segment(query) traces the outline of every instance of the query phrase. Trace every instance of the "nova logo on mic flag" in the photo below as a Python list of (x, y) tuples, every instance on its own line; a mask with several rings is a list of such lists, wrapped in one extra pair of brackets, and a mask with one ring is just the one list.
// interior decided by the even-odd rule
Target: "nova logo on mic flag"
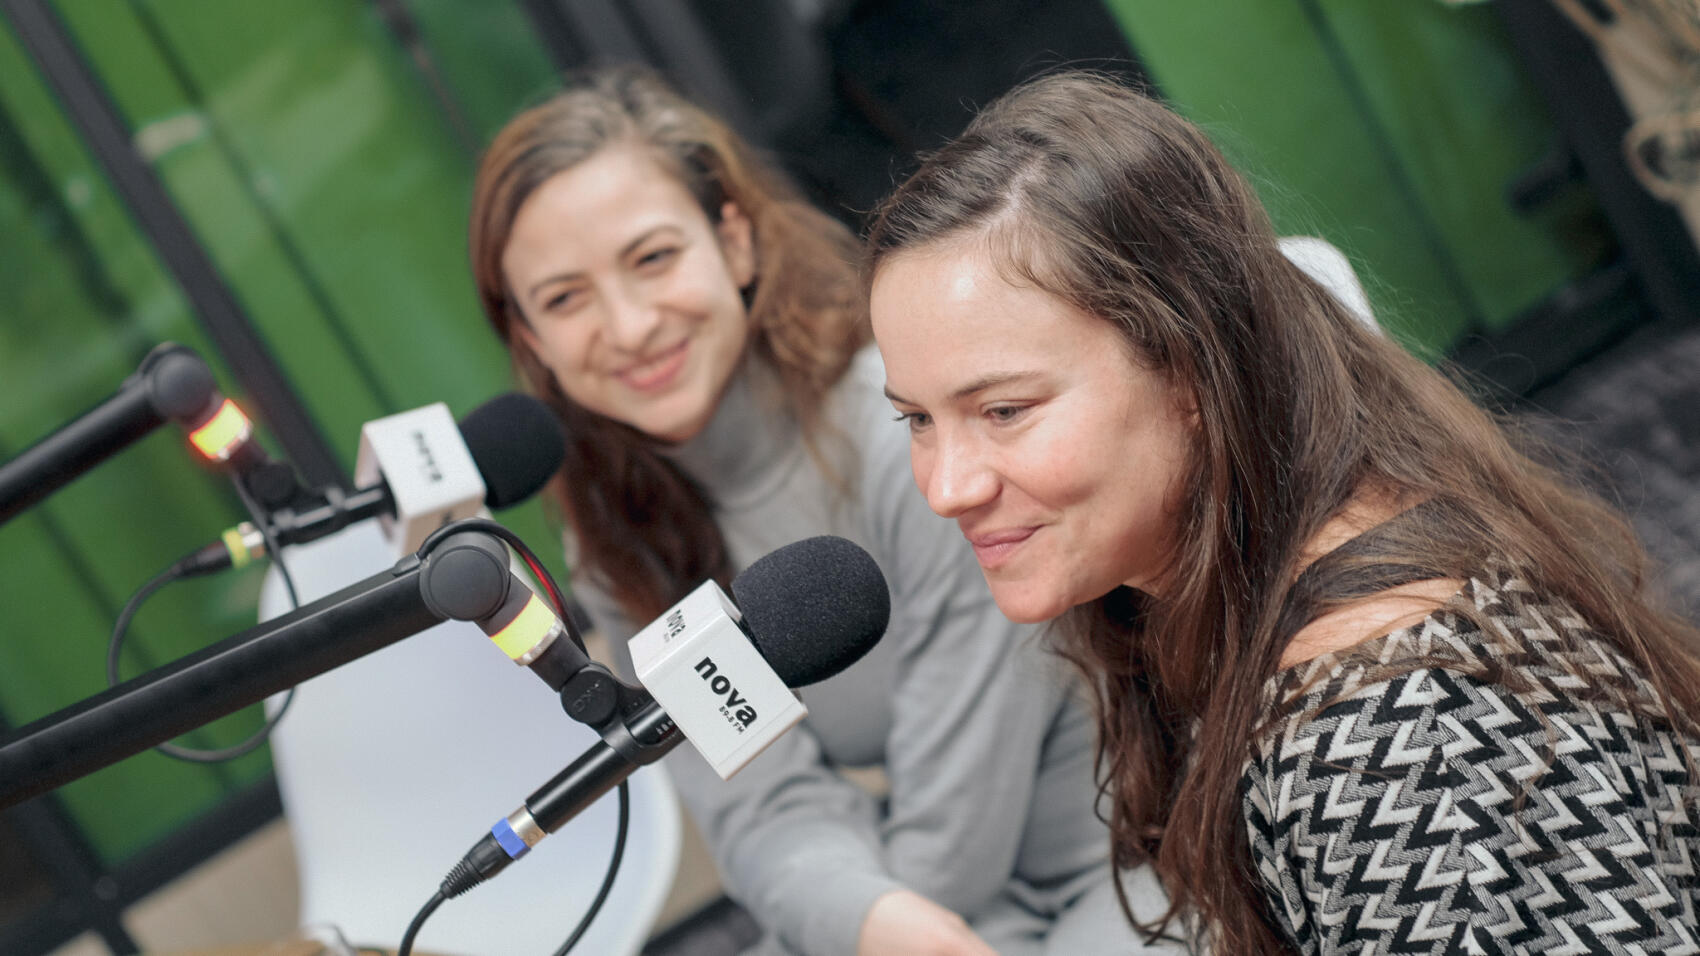
[(453, 521), (477, 515), (485, 504), (485, 483), (446, 404), (437, 403), (366, 423), (362, 428), (354, 480), (360, 487), (386, 482), (394, 502), (394, 514), (379, 516), (385, 531), (395, 541), (398, 556), (414, 552), (430, 533)]
[(764, 658), (740, 626), (741, 612), (712, 580), (703, 584), (630, 640), (629, 647), (638, 679), (721, 777), (727, 779), (808, 714), (806, 708)]
[(748, 728), (756, 719), (758, 715), (749, 702), (748, 698), (741, 695), (728, 676), (719, 673), (718, 668), (711, 657), (705, 657), (694, 668), (704, 681), (708, 682), (715, 695), (724, 695), (726, 699), (725, 705), (721, 707), (721, 713), (729, 716), (744, 728)]

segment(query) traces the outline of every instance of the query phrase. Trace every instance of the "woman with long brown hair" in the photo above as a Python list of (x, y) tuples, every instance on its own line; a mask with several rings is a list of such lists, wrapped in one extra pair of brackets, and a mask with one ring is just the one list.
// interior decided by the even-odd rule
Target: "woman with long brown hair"
[(958, 521), (1003, 612), (1019, 621), (1055, 620), (1064, 649), (1096, 685), (1101, 773), (1119, 866), (1154, 865), (1173, 905), (1164, 923), (1217, 952), (1698, 952), (1694, 757), (1700, 752), (1700, 666), (1694, 629), (1658, 611), (1643, 589), (1643, 554), (1624, 523), (1526, 437), (1484, 412), (1442, 375), (1367, 326), (1281, 255), (1260, 202), (1201, 132), (1154, 100), (1109, 76), (1066, 72), (1034, 80), (992, 104), (878, 208), (870, 232), (872, 325), (886, 362), (887, 392), (909, 431), (915, 479), (935, 512)]
[[(469, 247), (482, 303), (525, 383), (561, 415), (569, 435), (569, 459), (553, 490), (565, 519), (574, 590), (623, 660), (625, 639), (706, 578), (725, 581), (755, 558), (800, 537), (829, 532), (856, 540), (878, 560), (892, 588), (891, 627), (877, 648), (841, 676), (802, 693), (812, 715), (727, 782), (685, 747), (667, 759), (685, 802), (713, 850), (727, 889), (768, 932), (762, 950), (813, 953), (1113, 953), (1139, 946), (1113, 902), (1107, 830), (1094, 814), (1089, 705), (1074, 681), (1036, 646), (1033, 632), (999, 616), (963, 542), (910, 493), (906, 439), (887, 422), (879, 360), (869, 343), (857, 244), (846, 229), (805, 202), (730, 129), (644, 72), (617, 70), (593, 74), (509, 122), (486, 151), (475, 185)], [(883, 766), (890, 792), (877, 799), (842, 773), (856, 766)]]

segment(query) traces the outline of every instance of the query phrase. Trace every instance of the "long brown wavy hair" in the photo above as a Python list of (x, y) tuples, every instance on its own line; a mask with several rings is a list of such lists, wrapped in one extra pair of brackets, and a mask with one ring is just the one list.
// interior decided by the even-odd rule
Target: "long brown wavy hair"
[(516, 116), (498, 133), (482, 159), (475, 179), (468, 245), (475, 283), (484, 312), (509, 349), (518, 377), (559, 414), (568, 431), (568, 460), (550, 490), (575, 538), (575, 572), (604, 587), (634, 621), (652, 619), (706, 578), (726, 581), (730, 570), (724, 541), (701, 489), (660, 453), (656, 439), (571, 402), (513, 329), (526, 320), (509, 289), (501, 261), (516, 217), (529, 196), (549, 178), (609, 148), (643, 148), (688, 189), (713, 224), (727, 201), (733, 202), (752, 223), (757, 277), (745, 293), (751, 330), (746, 361), (763, 361), (776, 372), (785, 404), (799, 419), (812, 452), (826, 392), (843, 375), (856, 350), (868, 340), (865, 299), (856, 268), (860, 250), (850, 230), (804, 201), (781, 173), (720, 120), (689, 102), (644, 68), (622, 67), (589, 72), (572, 79), (565, 90)]
[[(1374, 563), (1405, 569), (1404, 579), (1468, 578), (1496, 560), (1517, 568), (1537, 589), (1565, 599), (1648, 676), (1659, 701), (1647, 715), (1693, 734), (1700, 709), (1700, 675), (1693, 629), (1654, 608), (1643, 592), (1643, 552), (1621, 517), (1567, 475), (1536, 441), (1486, 413), (1445, 376), (1363, 323), (1284, 256), (1256, 195), (1200, 131), (1146, 94), (1104, 75), (1074, 72), (1039, 77), (994, 102), (954, 141), (924, 159), (918, 171), (876, 210), (868, 238), (870, 267), (942, 241), (982, 240), (1011, 280), (1028, 282), (1117, 327), (1136, 361), (1164, 371), (1194, 400), (1199, 420), (1173, 554), (1168, 555), (1159, 600), (1123, 587), (1068, 612), (1055, 629), (1060, 648), (1093, 683), (1100, 722), (1099, 775), (1119, 867), (1153, 863), (1171, 898), (1171, 910), (1151, 931), (1179, 922), (1219, 954), (1287, 952), (1258, 883), (1241, 808), (1241, 778), (1259, 732), (1272, 717), (1264, 690), (1297, 626), (1364, 593), (1320, 583), (1299, 620), (1286, 613), (1306, 542), (1366, 489), (1425, 505), (1386, 525)], [(1644, 714), (1650, 706), (1612, 688), (1595, 688)]]

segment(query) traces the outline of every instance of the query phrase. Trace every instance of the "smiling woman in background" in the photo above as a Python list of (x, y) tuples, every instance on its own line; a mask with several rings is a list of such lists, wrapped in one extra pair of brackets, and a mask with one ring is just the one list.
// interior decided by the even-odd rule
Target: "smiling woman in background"
[[(713, 849), (728, 891), (769, 931), (761, 950), (815, 953), (1126, 953), (1141, 947), (1115, 905), (1106, 828), (1094, 814), (1091, 716), (1076, 682), (1037, 646), (1034, 632), (999, 616), (967, 546), (909, 490), (907, 443), (879, 392), (885, 374), (868, 340), (857, 245), (846, 229), (808, 205), (724, 125), (641, 72), (598, 73), (510, 122), (486, 152), (476, 181), (469, 249), (484, 308), (526, 383), (558, 412), (569, 430), (569, 461), (553, 490), (565, 517), (574, 590), (623, 659), (625, 639), (706, 578), (725, 581), (754, 559), (790, 541), (827, 532), (851, 538), (875, 556), (892, 588), (891, 628), (874, 652), (837, 678), (802, 692), (812, 715), (728, 782), (685, 747), (667, 759), (686, 804)], [(878, 800), (839, 772), (857, 766), (883, 766), (890, 793)], [(1147, 877), (1134, 905), (1151, 915), (1164, 909)]]
[(1038, 79), (998, 100), (879, 207), (870, 232), (873, 328), (886, 362), (888, 395), (909, 431), (914, 478), (935, 512), (958, 521), (1003, 612), (1017, 621), (1059, 620), (1068, 653), (1095, 683), (1118, 864), (1154, 863), (1183, 928), (1221, 954), (1300, 952), (1697, 952), (1700, 834), (1694, 823), (1700, 680), (1694, 629), (1656, 611), (1642, 594), (1643, 553), (1622, 521), (1428, 367), (1364, 324), (1282, 255), (1257, 198), (1199, 131), (1150, 98), (1101, 75), (1065, 73)]

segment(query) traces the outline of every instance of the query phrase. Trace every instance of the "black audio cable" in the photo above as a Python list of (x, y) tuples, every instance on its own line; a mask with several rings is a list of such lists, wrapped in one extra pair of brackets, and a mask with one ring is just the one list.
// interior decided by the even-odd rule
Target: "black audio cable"
[[(494, 840), (488, 838), (478, 843), (443, 879), (438, 889), (411, 920), (396, 952), (396, 956), (410, 956), (414, 942), (424, 923), (446, 900), (462, 895), (504, 867), (511, 859)], [(630, 800), (628, 783), (622, 780), (618, 787), (618, 821), (612, 854), (603, 882), (587, 911), (554, 956), (564, 956), (578, 943), (606, 901), (621, 865), (629, 828)], [(512, 531), (490, 519), (468, 519), (451, 526), (457, 530), (474, 530), (487, 532), (503, 540), (519, 554), (546, 592), (559, 618), (564, 622), (570, 619), (564, 596), (550, 573), (528, 546)], [(422, 544), (418, 554), (422, 559), (444, 536), (444, 531), (432, 533)], [(567, 632), (583, 651), (582, 641), (574, 628), (568, 627)]]

